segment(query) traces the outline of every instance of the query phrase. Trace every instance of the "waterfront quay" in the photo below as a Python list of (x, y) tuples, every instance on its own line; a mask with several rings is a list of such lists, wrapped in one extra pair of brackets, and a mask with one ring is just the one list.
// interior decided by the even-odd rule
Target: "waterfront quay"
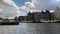
[(60, 34), (60, 24), (58, 23), (19, 23), (19, 25), (0, 25), (0, 34)]

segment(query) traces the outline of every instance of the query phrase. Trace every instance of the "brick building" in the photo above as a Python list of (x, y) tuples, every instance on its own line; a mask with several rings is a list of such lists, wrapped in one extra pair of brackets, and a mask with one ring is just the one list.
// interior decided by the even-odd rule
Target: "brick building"
[(30, 12), (26, 15), (28, 16), (28, 20), (40, 20), (40, 12), (36, 12), (30, 13)]

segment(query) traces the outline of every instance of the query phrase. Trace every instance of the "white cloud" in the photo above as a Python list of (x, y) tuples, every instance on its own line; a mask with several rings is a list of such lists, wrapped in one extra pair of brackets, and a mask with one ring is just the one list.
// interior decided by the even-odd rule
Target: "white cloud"
[(17, 6), (16, 5), (12, 0), (4, 0), (5, 2), (11, 5), (12, 5), (18, 9), (20, 8)]
[(42, 12), (39, 10), (34, 9), (30, 10), (31, 13), (36, 12)]
[(23, 9), (27, 9), (27, 7), (26, 6), (22, 6), (19, 8)]
[(31, 10), (35, 10), (33, 9), (38, 10), (44, 10), (48, 9), (49, 10), (53, 10), (58, 6), (60, 6), (60, 1), (58, 0), (32, 0), (32, 2), (26, 2), (25, 5), (27, 7)]
[(19, 11), (19, 7), (11, 0), (0, 0), (0, 16), (2, 17), (6, 17), (4, 18), (8, 17), (17, 16), (18, 14), (21, 15), (17, 12)]
[(52, 2), (58, 2), (58, 0), (52, 0)]
[(35, 7), (34, 3), (30, 2), (25, 2), (25, 6), (31, 9), (35, 8)]
[(25, 7), (27, 8), (24, 8), (30, 10), (30, 12), (35, 12), (35, 4), (32, 2), (25, 2)]

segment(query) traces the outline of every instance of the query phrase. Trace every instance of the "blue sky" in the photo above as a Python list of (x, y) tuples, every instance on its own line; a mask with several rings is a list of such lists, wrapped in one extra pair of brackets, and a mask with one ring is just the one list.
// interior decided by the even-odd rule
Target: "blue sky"
[(24, 2), (31, 2), (33, 0), (13, 0), (18, 6), (22, 6), (26, 3)]
[[(32, 0), (13, 0), (16, 4), (16, 5), (20, 7), (25, 5), (25, 2), (32, 2)], [(25, 14), (26, 16), (28, 12), (28, 10), (20, 9), (20, 11), (24, 17)]]

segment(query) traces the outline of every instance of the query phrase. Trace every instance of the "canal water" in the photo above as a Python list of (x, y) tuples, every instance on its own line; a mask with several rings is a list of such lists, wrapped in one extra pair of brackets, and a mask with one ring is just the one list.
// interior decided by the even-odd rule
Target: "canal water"
[(58, 23), (19, 23), (19, 25), (0, 25), (0, 34), (60, 34), (60, 24)]

